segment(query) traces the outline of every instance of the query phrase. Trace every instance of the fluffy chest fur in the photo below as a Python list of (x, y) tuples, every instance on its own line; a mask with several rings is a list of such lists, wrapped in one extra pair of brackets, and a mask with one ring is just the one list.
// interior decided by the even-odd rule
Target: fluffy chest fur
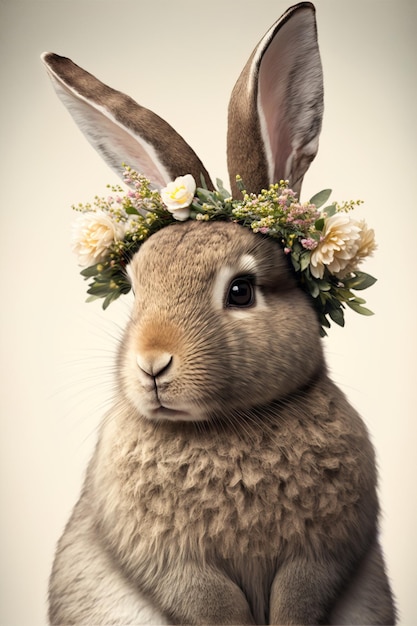
[(318, 556), (324, 545), (334, 553), (363, 523), (361, 515), (363, 497), (374, 499), (373, 452), (359, 416), (346, 418), (348, 405), (339, 391), (327, 382), (324, 390), (317, 387), (310, 394), (308, 400), (304, 397), (240, 418), (239, 422), (207, 426), (191, 424), (155, 424), (139, 418), (128, 411), (121, 411), (107, 422), (94, 462), (94, 479), (90, 485), (100, 528), (126, 560), (129, 569), (139, 572), (144, 562), (153, 562), (156, 568), (173, 559), (196, 560), (203, 562), (235, 561), (237, 555), (245, 555), (245, 560), (268, 558), (277, 562), (295, 550)]

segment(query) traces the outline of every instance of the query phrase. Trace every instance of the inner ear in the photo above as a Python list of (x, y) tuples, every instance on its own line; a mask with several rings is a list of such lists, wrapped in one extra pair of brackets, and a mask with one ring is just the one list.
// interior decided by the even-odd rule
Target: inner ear
[(317, 151), (323, 110), (323, 92), (322, 71), (317, 39), (314, 7), (306, 2), (289, 9), (272, 27), (257, 46), (234, 87), (229, 106), (228, 151), (228, 165), (233, 194), (239, 198), (235, 177), (240, 174), (247, 191), (258, 193), (265, 187), (282, 179), (289, 180), (291, 186), (298, 194), (303, 177)]
[(306, 171), (317, 150), (323, 110), (323, 89), (321, 63), (318, 48), (314, 12), (310, 9), (297, 11), (285, 23), (266, 49), (259, 66), (258, 96), (257, 100), (262, 136), (268, 163), (269, 182), (275, 182), (281, 179), (288, 180), (293, 188), (299, 186)]
[(41, 58), (45, 64), (57, 94), (60, 98), (85, 136), (106, 162), (118, 175), (123, 176), (123, 162), (146, 176), (155, 188), (161, 188), (176, 177), (190, 173), (198, 183), (203, 175), (209, 188), (213, 189), (208, 172), (196, 154), (188, 144), (167, 122), (151, 111), (140, 105), (127, 95), (113, 89), (68, 59), (52, 53), (44, 53)]

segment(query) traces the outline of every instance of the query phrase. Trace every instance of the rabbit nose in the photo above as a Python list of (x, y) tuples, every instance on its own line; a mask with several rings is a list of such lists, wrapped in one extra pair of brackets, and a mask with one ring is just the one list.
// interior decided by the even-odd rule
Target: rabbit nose
[(172, 355), (166, 352), (158, 352), (146, 356), (141, 354), (137, 354), (136, 359), (137, 364), (141, 370), (150, 376), (156, 377), (164, 372), (169, 368), (171, 364), (173, 359)]

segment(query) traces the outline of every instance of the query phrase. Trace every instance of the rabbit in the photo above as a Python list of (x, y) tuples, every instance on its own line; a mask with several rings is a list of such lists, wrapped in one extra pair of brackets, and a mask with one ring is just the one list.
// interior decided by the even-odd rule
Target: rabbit
[[(316, 312), (308, 295), (301, 288), (279, 243), (232, 222), (202, 222), (187, 220), (156, 231), (140, 248), (127, 268), (134, 294), (131, 316), (118, 350), (116, 398), (102, 425), (80, 497), (58, 544), (49, 585), (49, 619), (52, 624), (395, 624), (396, 610), (378, 537), (377, 477), (374, 451), (364, 422), (328, 376)], [(304, 1), (288, 9), (259, 42), (234, 87), (229, 106), (228, 165), (233, 193), (237, 196), (236, 175), (240, 173), (248, 191), (256, 193), (272, 182), (287, 178), (299, 192), (304, 175), (317, 151), (323, 111), (323, 84), (314, 6)], [(163, 119), (102, 83), (68, 59), (47, 52), (42, 57), (57, 92), (93, 146), (116, 172), (121, 173), (123, 161), (145, 174), (157, 189), (186, 172), (213, 187), (209, 174), (193, 150)]]

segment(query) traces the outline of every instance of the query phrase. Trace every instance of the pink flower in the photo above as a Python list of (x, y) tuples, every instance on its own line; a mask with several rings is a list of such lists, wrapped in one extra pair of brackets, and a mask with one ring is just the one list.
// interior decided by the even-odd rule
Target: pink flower
[(313, 250), (317, 247), (318, 243), (319, 242), (311, 238), (304, 238), (306, 239), (301, 239), (301, 244), (305, 249), (309, 250)]

